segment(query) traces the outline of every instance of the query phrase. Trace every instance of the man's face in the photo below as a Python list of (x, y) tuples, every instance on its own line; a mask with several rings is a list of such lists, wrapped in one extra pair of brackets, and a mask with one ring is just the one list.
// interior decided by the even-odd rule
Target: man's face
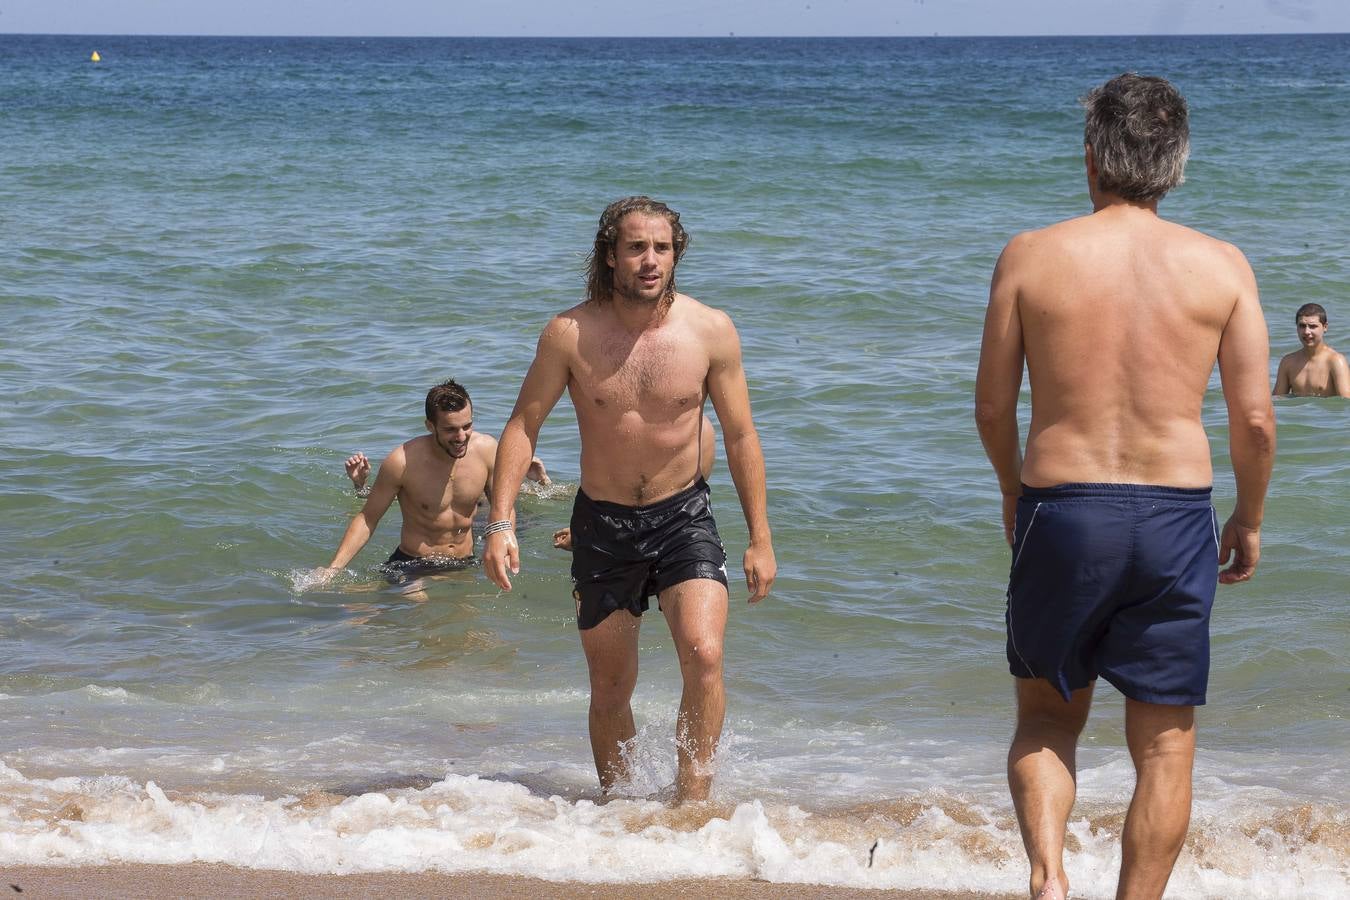
[(1296, 324), (1298, 336), (1303, 345), (1308, 348), (1315, 348), (1323, 342), (1327, 327), (1316, 315), (1298, 317)]
[(436, 444), (454, 460), (465, 456), (472, 432), (473, 420), (471, 405), (466, 405), (463, 409), (456, 411), (436, 410), (435, 419), (426, 421), (427, 431), (431, 433)]
[(633, 212), (620, 221), (614, 245), (606, 259), (613, 271), (614, 292), (618, 297), (635, 302), (654, 303), (663, 298), (672, 279), (675, 263), (672, 227), (665, 218)]

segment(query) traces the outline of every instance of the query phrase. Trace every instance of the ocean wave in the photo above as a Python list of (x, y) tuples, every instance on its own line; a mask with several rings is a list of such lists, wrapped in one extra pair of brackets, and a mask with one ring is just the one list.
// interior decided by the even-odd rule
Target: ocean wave
[[(698, 877), (754, 878), (774, 883), (1006, 892), (1025, 881), (1025, 861), (1011, 813), (939, 791), (813, 814), (796, 806), (751, 802), (670, 807), (652, 800), (575, 801), (539, 794), (513, 781), (450, 774), (435, 782), (350, 794), (328, 791), (272, 798), (248, 794), (162, 790), (157, 784), (116, 777), (30, 779), (0, 762), (0, 864), (79, 865), (204, 862), (307, 873), (473, 871), (582, 882), (649, 882)], [(1307, 805), (1196, 820), (1171, 884), (1178, 896), (1215, 898), (1338, 897), (1350, 889), (1350, 821), (1339, 807)], [(1067, 866), (1079, 897), (1111, 896), (1119, 860), (1120, 810), (1086, 814), (1069, 823)]]

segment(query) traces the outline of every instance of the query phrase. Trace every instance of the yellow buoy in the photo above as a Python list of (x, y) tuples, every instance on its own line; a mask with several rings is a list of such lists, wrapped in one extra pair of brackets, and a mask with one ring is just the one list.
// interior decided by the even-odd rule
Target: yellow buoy
[(90, 60), (97, 63), (101, 61), (101, 55), (95, 50), (91, 55)]

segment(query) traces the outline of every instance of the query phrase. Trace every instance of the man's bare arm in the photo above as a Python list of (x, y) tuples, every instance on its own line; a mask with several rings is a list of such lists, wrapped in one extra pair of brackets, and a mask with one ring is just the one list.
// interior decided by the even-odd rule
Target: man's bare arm
[(1350, 398), (1350, 366), (1345, 355), (1339, 353), (1334, 355), (1331, 364), (1331, 381), (1329, 395), (1344, 398)]
[(487, 475), (484, 486), (484, 494), (482, 499), (486, 499), (490, 503), (494, 481), (495, 463), (496, 452), (499, 445), (497, 440), (488, 435), (481, 435), (486, 439), (480, 445), (479, 452), (484, 463)]
[(1011, 544), (1016, 501), (1020, 495), (1022, 458), (1016, 411), (1023, 376), (1024, 348), (1017, 299), (1015, 272), (1020, 243), (1020, 236), (1009, 243), (1000, 258), (993, 275), (985, 321), (975, 393), (975, 419), (984, 449), (996, 473), (1003, 498), (1002, 513), (1006, 541)]
[(346, 530), (335, 554), (327, 568), (333, 570), (345, 567), (359, 552), (369, 540), (382, 517), (392, 504), (399, 491), (406, 463), (403, 450), (401, 446), (390, 453), (379, 467), (374, 484), (361, 510), (354, 516)]
[(1223, 392), (1228, 412), (1231, 457), (1236, 481), (1236, 501), (1234, 511), (1224, 527), (1220, 542), (1220, 564), (1233, 558), (1232, 566), (1220, 573), (1220, 582), (1229, 584), (1247, 580), (1253, 575), (1260, 557), (1260, 533), (1266, 493), (1273, 463), (1276, 439), (1274, 412), (1268, 387), (1269, 359), (1268, 335), (1255, 280), (1245, 259), (1234, 247), (1231, 252), (1241, 272), (1240, 294), (1220, 340), (1218, 359)]
[(721, 425), (728, 467), (738, 494), (749, 532), (749, 544), (744, 556), (744, 568), (750, 603), (756, 603), (767, 595), (776, 577), (776, 563), (767, 516), (765, 465), (761, 445), (753, 422), (739, 339), (731, 320), (720, 312), (713, 312), (720, 320), (709, 346), (709, 370), (705, 384)]
[(1277, 374), (1273, 391), (1273, 396), (1285, 396), (1289, 394), (1291, 390), (1290, 365), (1288, 357), (1282, 358), (1277, 370)]
[[(542, 424), (566, 388), (570, 374), (567, 339), (575, 325), (569, 320), (556, 316), (545, 328), (539, 339), (535, 357), (523, 381), (516, 404), (499, 440), (494, 467), (489, 521), (514, 520), (514, 507), (522, 481), (534, 458), (534, 449)], [(519, 551), (512, 531), (502, 531), (487, 535), (484, 544), (484, 567), (488, 578), (504, 590), (511, 590), (510, 575), (519, 572)]]

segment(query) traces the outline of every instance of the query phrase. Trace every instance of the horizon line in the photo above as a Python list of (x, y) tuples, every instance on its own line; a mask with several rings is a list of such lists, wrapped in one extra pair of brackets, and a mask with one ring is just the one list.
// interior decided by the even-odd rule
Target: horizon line
[(650, 34), (577, 34), (544, 35), (470, 34), (426, 34), (267, 33), (120, 32), (30, 31), (15, 32), (0, 31), (0, 37), (79, 37), (102, 38), (132, 37), (177, 38), (286, 38), (434, 40), (457, 39), (506, 40), (746, 40), (781, 39), (800, 40), (823, 39), (851, 40), (888, 39), (1004, 39), (1226, 37), (1305, 36), (1314, 37), (1350, 35), (1350, 31), (1169, 32), (1147, 33), (1048, 33), (1026, 34), (945, 34), (938, 32), (919, 34), (739, 34), (732, 32), (725, 34), (656, 35)]

